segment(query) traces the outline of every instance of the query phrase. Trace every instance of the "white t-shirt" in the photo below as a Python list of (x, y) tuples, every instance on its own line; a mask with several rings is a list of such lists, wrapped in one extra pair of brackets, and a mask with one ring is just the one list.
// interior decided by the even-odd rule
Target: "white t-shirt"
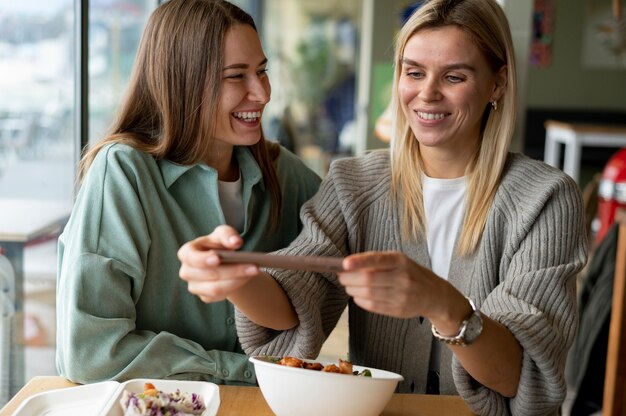
[(240, 173), (238, 180), (233, 182), (218, 181), (218, 189), (220, 202), (226, 223), (241, 232), (243, 232), (244, 226), (244, 212), (242, 194), (242, 179)]
[[(427, 243), (432, 271), (442, 278), (447, 280), (453, 250), (457, 235), (463, 219), (466, 184), (465, 178), (445, 179), (431, 178), (423, 175), (423, 197), (426, 219)], [(430, 370), (439, 371), (442, 345), (437, 340), (433, 338), (430, 360)]]
[(426, 220), (427, 244), (433, 272), (442, 278), (447, 279), (453, 250), (457, 234), (463, 220), (464, 208), (464, 200), (466, 188), (466, 182), (464, 177), (452, 179), (445, 179), (431, 178), (423, 175), (423, 196)]

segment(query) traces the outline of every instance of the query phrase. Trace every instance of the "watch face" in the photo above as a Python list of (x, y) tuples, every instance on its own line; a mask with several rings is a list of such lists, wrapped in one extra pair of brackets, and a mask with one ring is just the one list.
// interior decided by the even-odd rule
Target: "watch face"
[(483, 327), (483, 323), (482, 318), (479, 311), (475, 311), (470, 317), (467, 321), (467, 326), (464, 335), (464, 341), (465, 345), (469, 345), (471, 343), (481, 334)]

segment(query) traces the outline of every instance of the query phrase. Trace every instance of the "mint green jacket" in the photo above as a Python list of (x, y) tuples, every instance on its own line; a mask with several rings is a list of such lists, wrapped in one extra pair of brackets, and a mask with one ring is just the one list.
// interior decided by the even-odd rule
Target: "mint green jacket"
[[(228, 301), (206, 304), (188, 292), (186, 282), (180, 279), (177, 251), (182, 244), (199, 236), (208, 234), (225, 221), (219, 202), (216, 171), (206, 165), (180, 166), (164, 160), (160, 161), (127, 145), (115, 144), (100, 150), (82, 185), (69, 220), (59, 240), (57, 296), (57, 369), (62, 376), (79, 383), (138, 378), (165, 378), (209, 381), (228, 384), (255, 384), (256, 380), (253, 368), (241, 348), (235, 328), (233, 307)], [(292, 154), (282, 148), (277, 163), (284, 203), (279, 229), (270, 235), (264, 234), (269, 219), (270, 201), (259, 167), (247, 147), (235, 147), (235, 153), (242, 171), (245, 214), (244, 250), (271, 251), (286, 246), (300, 231), (299, 211), (302, 204), (314, 195), (319, 185), (320, 178)]]

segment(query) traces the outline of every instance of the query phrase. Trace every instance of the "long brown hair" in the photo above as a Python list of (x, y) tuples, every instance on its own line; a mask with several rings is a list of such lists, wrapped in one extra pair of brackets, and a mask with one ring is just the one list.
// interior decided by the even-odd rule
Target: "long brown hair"
[(501, 179), (514, 129), (516, 112), (516, 70), (513, 45), (508, 21), (501, 7), (493, 0), (430, 0), (421, 6), (409, 19), (396, 38), (393, 104), (394, 121), (391, 152), (393, 195), (400, 200), (403, 217), (402, 231), (415, 237), (425, 226), (421, 179), (423, 171), (418, 143), (401, 109), (397, 91), (404, 49), (411, 36), (422, 29), (454, 25), (468, 33), (485, 57), (494, 73), (506, 66), (507, 76), (503, 95), (497, 104), (497, 112), (489, 106), (484, 111), (482, 135), (474, 160), (466, 169), (468, 181), (465, 216), (458, 246), (458, 254), (467, 255), (474, 251), (480, 241), (492, 203)]
[[(82, 181), (98, 152), (105, 146), (112, 143), (123, 143), (150, 154), (157, 160), (166, 159), (180, 165), (191, 165), (205, 160), (211, 149), (221, 85), (226, 32), (235, 24), (245, 24), (257, 29), (251, 15), (231, 3), (221, 0), (169, 0), (161, 5), (152, 13), (143, 34), (127, 90), (116, 117), (104, 138), (86, 151), (80, 162), (78, 178)], [(271, 199), (270, 230), (276, 229), (282, 207), (282, 196), (274, 162), (280, 151), (278, 144), (267, 142), (261, 131), (261, 139), (250, 148), (260, 168)]]

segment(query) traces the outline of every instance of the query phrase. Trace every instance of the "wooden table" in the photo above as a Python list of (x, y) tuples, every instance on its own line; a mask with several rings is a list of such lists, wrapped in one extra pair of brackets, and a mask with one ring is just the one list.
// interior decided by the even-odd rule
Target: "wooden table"
[(563, 171), (569, 175), (578, 183), (580, 172), (580, 164), (583, 147), (612, 147), (618, 149), (626, 146), (626, 125), (605, 125), (585, 123), (573, 123), (550, 120), (545, 121), (546, 135), (544, 154), (544, 161), (549, 164), (556, 167), (560, 167), (561, 144), (565, 144), (565, 149)]
[(59, 231), (69, 217), (71, 210), (71, 202), (30, 199), (18, 199), (0, 198), (0, 249), (9, 260), (15, 273), (15, 279), (6, 296), (13, 301), (13, 322), (9, 346), (10, 362), (8, 378), (9, 387), (2, 384), (8, 379), (0, 378), (0, 391), (9, 392), (9, 397), (16, 393), (24, 384), (23, 328), (24, 264), (24, 249), (26, 244)]
[[(408, 394), (394, 394), (391, 400), (381, 415), (386, 416), (443, 416), (447, 415), (462, 416), (474, 415), (459, 396), (416, 395)], [(258, 387), (219, 386), (221, 404), (217, 416), (238, 416), (242, 415), (269, 416), (274, 415), (265, 401)], [(54, 389), (71, 387), (76, 385), (60, 377), (48, 376), (38, 376), (29, 381), (0, 411), (0, 416), (11, 416), (23, 401), (34, 394)]]

